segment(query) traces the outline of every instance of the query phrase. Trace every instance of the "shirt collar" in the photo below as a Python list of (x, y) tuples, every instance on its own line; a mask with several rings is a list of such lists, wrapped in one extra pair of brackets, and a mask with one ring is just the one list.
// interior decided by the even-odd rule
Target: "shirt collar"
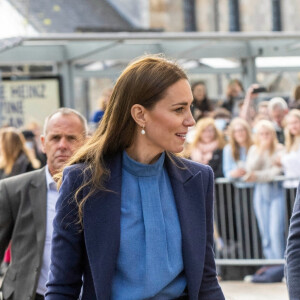
[(50, 190), (55, 190), (56, 192), (57, 188), (56, 183), (51, 175), (49, 171), (48, 165), (47, 164), (45, 169), (46, 171), (46, 175), (47, 189)]
[(129, 156), (124, 149), (123, 154), (123, 165), (122, 165), (125, 170), (133, 175), (142, 177), (155, 176), (159, 174), (163, 168), (164, 161), (165, 157), (165, 152), (162, 152), (162, 153), (159, 158), (155, 163), (151, 164), (144, 164), (136, 161), (130, 157)]

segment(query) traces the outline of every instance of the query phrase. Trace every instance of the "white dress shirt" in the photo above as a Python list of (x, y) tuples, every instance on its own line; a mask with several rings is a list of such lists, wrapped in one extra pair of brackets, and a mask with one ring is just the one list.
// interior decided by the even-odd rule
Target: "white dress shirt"
[(46, 171), (47, 193), (47, 210), (46, 214), (47, 218), (46, 223), (46, 232), (43, 259), (41, 270), (36, 292), (39, 294), (44, 295), (46, 291), (46, 283), (48, 279), (48, 275), (50, 264), (50, 260), (51, 244), (53, 229), (53, 221), (55, 214), (55, 206), (59, 195), (56, 184), (49, 172), (48, 165), (45, 169)]

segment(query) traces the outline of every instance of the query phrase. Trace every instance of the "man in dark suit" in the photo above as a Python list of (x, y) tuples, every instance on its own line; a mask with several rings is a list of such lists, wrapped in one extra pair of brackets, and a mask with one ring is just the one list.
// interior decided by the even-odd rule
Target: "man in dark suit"
[(0, 257), (3, 257), (5, 250), (11, 240), (12, 261), (5, 275), (2, 285), (3, 298), (7, 300), (44, 299), (44, 294), (46, 290), (46, 282), (48, 275), (50, 260), (50, 246), (52, 235), (52, 223), (55, 212), (55, 206), (58, 194), (53, 176), (58, 172), (72, 155), (85, 141), (87, 132), (87, 124), (85, 118), (75, 110), (67, 108), (61, 108), (45, 119), (44, 130), (41, 139), (43, 150), (47, 157), (47, 165), (42, 169), (24, 174), (0, 181)]

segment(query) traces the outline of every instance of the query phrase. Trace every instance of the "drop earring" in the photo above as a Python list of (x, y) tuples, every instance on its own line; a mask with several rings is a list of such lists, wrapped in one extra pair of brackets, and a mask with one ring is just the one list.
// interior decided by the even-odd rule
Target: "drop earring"
[(145, 130), (143, 125), (141, 132), (142, 135), (145, 135), (146, 131), (145, 133)]

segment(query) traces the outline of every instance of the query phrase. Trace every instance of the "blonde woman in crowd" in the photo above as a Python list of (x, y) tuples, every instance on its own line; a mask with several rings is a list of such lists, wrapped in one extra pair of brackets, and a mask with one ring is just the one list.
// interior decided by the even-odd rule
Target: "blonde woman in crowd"
[[(300, 178), (300, 111), (297, 109), (293, 109), (286, 115), (285, 139), (285, 144), (286, 150), (284, 154), (281, 159), (281, 163), (283, 167), (285, 176), (289, 178)], [(289, 188), (296, 188), (300, 180), (296, 179), (294, 180), (288, 180), (284, 182), (284, 187)]]
[(285, 126), (284, 130), (285, 142), (285, 151), (279, 160), (279, 164), (282, 165), (285, 177), (290, 178), (290, 179), (284, 181), (283, 185), (285, 189), (287, 209), (287, 219), (290, 219), (294, 204), (296, 193), (297, 187), (299, 182), (300, 174), (300, 111), (297, 109), (292, 109), (287, 115), (285, 119)]
[[(40, 167), (40, 162), (31, 154), (30, 150), (26, 147), (25, 143), (25, 139), (21, 132), (17, 129), (12, 127), (8, 127), (0, 129), (0, 179), (2, 179), (13, 176), (23, 173), (28, 172)], [(0, 275), (3, 275), (7, 267), (10, 262), (10, 245), (5, 254), (3, 262), (1, 266)]]
[[(235, 180), (240, 179), (246, 174), (245, 165), (248, 150), (252, 144), (251, 130), (250, 126), (247, 121), (241, 118), (234, 118), (231, 122), (229, 128), (229, 143), (224, 147), (223, 154), (223, 172), (225, 177), (231, 179)], [(242, 186), (246, 186), (243, 183)]]
[(25, 139), (21, 132), (17, 129), (12, 127), (8, 127), (0, 130), (0, 179), (6, 178), (30, 171), (31, 171), (40, 167), (40, 163), (34, 156), (32, 152), (26, 147), (25, 143)]
[[(223, 177), (222, 166), (222, 153), (225, 142), (223, 134), (216, 126), (215, 119), (207, 117), (199, 120), (194, 130), (194, 138), (191, 144), (188, 148), (185, 153), (186, 156), (195, 161), (201, 163), (211, 166), (214, 172), (214, 178)], [(219, 251), (223, 246), (223, 242), (219, 235), (217, 227), (215, 225), (214, 237), (216, 246)]]
[(225, 143), (222, 132), (217, 129), (214, 118), (204, 118), (198, 121), (195, 129), (195, 133), (193, 141), (187, 150), (188, 156), (193, 160), (200, 163), (205, 164), (209, 164), (213, 156), (214, 151), (218, 149), (223, 149)]
[(274, 126), (269, 120), (260, 120), (255, 127), (254, 144), (250, 149), (247, 156), (246, 167), (247, 173), (243, 178), (249, 182), (255, 182), (254, 191), (254, 209), (258, 224), (261, 237), (264, 256), (268, 259), (278, 259), (283, 258), (285, 246), (284, 237), (284, 213), (285, 209), (283, 188), (281, 182), (272, 182), (275, 176), (279, 175), (283, 169), (276, 163), (277, 158), (282, 154), (283, 149), (283, 145), (278, 143)]
[[(253, 187), (253, 183), (248, 183), (243, 181), (243, 177), (246, 173), (246, 160), (248, 151), (252, 144), (252, 138), (250, 125), (247, 121), (241, 118), (234, 118), (231, 122), (228, 129), (229, 135), (229, 143), (223, 148), (223, 172), (225, 177), (233, 181), (233, 187), (230, 196), (228, 196), (228, 191), (226, 190), (224, 201), (226, 202), (227, 212), (230, 223), (228, 220), (228, 227), (232, 221), (232, 230), (228, 230), (227, 237), (230, 232), (229, 239), (230, 243), (234, 242), (238, 249), (237, 254), (239, 258), (253, 258), (254, 252), (252, 245), (254, 244), (252, 230), (253, 224), (251, 224), (253, 218), (255, 219), (253, 210), (252, 205), (251, 188)], [(243, 272), (248, 273), (253, 271), (252, 268), (247, 267)]]

